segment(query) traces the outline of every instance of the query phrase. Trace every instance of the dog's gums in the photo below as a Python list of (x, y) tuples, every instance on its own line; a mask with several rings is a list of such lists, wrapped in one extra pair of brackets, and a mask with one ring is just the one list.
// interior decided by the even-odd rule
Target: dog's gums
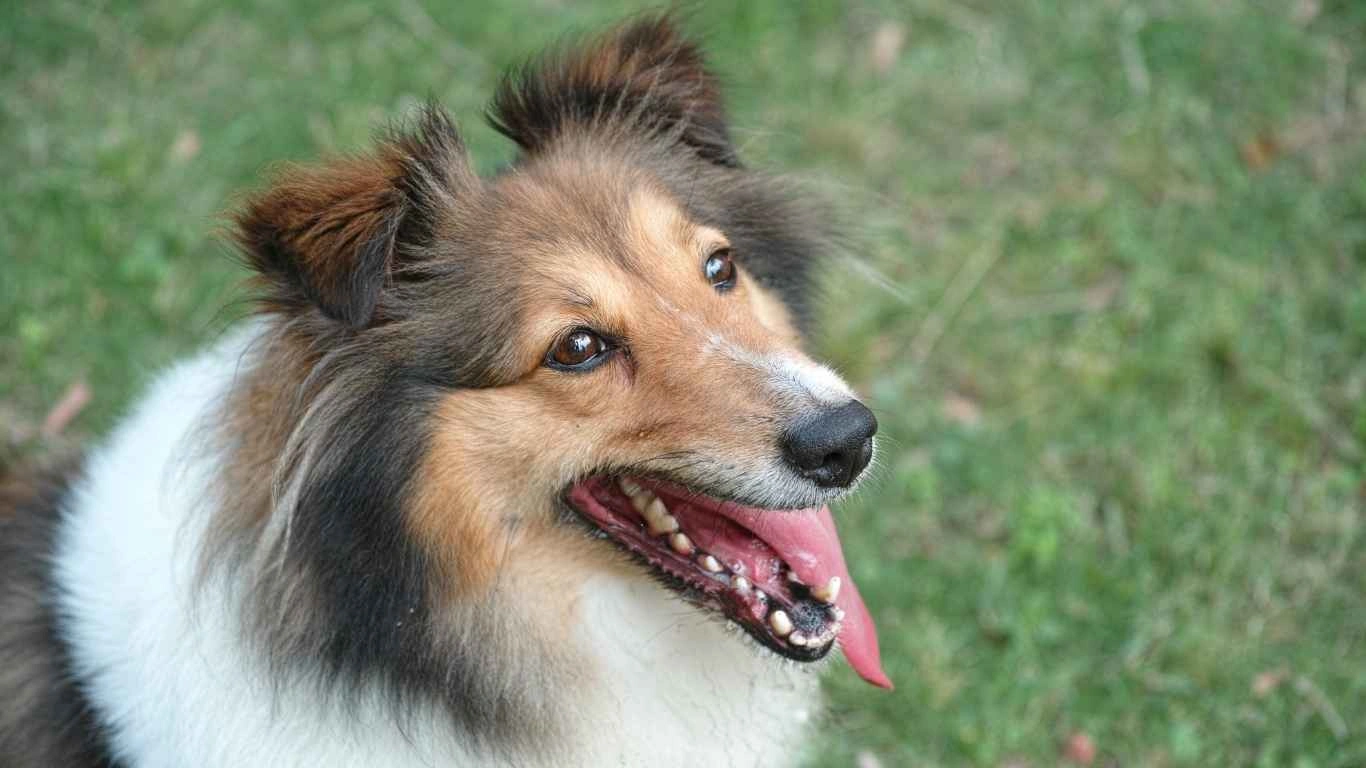
[(665, 576), (689, 600), (718, 610), (764, 646), (795, 661), (816, 661), (826, 656), (838, 640), (854, 671), (876, 686), (891, 687), (880, 667), (874, 626), (849, 577), (829, 510), (760, 510), (702, 496), (675, 485), (639, 478), (596, 476), (570, 487), (567, 503), (604, 535)]

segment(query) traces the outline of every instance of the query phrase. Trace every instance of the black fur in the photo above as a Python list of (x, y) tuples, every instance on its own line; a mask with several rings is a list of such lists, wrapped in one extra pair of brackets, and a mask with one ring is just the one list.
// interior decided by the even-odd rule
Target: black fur
[[(263, 542), (269, 549), (257, 564), (246, 627), (272, 664), (277, 684), (316, 683), (320, 701), (348, 704), (372, 685), (383, 689), (401, 717), (427, 704), (440, 704), (471, 743), (496, 748), (533, 741), (537, 734), (511, 716), (526, 711), (512, 698), (521, 692), (480, 690), (478, 685), (501, 660), (479, 657), (478, 649), (452, 647), (449, 632), (435, 619), (433, 589), (438, 569), (415, 539), (406, 518), (429, 442), (433, 407), (450, 388), (479, 386), (490, 374), (464, 363), (479, 357), (477, 348), (416, 348), (411, 320), (372, 329), (369, 335), (342, 342), (344, 350), (314, 372), (322, 388), (311, 400), (315, 412), (304, 428), (309, 448), (279, 457), (289, 483), (298, 484), (287, 537)], [(262, 539), (249, 535), (229, 542), (239, 567), (258, 555)], [(467, 341), (478, 337), (449, 328), (427, 328), (421, 344), (437, 344), (440, 329)]]
[(294, 578), (304, 577), (322, 615), (314, 618), (313, 632), (276, 649), (276, 660), (306, 666), (321, 661), (329, 683), (367, 681), (377, 677), (396, 695), (429, 689), (441, 678), (430, 657), (428, 575), (424, 554), (415, 546), (405, 528), (404, 511), (426, 444), (427, 407), (434, 398), (418, 383), (399, 375), (351, 403), (336, 423), (344, 427), (330, 432), (316, 469), (303, 479), (283, 569)]
[(492, 126), (531, 154), (544, 150), (574, 128), (598, 132), (620, 130), (661, 140), (676, 141), (707, 162), (731, 168), (741, 165), (729, 134), (716, 78), (706, 69), (699, 46), (679, 34), (676, 22), (668, 15), (642, 17), (581, 46), (544, 55), (509, 73), (500, 85), (487, 115)]
[(83, 692), (74, 677), (61, 633), (53, 591), (51, 562), (62, 505), (70, 489), (70, 472), (51, 471), (36, 473), (30, 478), (0, 481), (0, 766), (7, 768), (105, 768), (115, 765)]

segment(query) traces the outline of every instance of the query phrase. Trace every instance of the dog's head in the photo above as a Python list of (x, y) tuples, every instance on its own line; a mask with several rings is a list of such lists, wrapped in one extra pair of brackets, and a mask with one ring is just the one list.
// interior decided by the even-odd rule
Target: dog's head
[(820, 659), (838, 640), (858, 673), (884, 685), (871, 622), (848, 574), (826, 503), (849, 491), (871, 459), (876, 421), (840, 378), (801, 349), (808, 278), (833, 246), (828, 213), (770, 177), (742, 168), (731, 140), (715, 81), (666, 17), (626, 25), (588, 45), (548, 56), (508, 77), (490, 109), (494, 126), (522, 147), (516, 163), (490, 179), (475, 175), (450, 118), (434, 106), (367, 155), (283, 172), (271, 188), (250, 200), (238, 218), (239, 241), (262, 286), (265, 309), (277, 320), (254, 384), (236, 405), (242, 483), (271, 479), (268, 507), (241, 529), (264, 556), (262, 588), (319, 606), (327, 621), (271, 620), (275, 652), (323, 655), (337, 672), (383, 667), (400, 687), (434, 675), (447, 685), (474, 686), (439, 657), (498, 622), (519, 621), (519, 642), (554, 655), (554, 628), (572, 619), (575, 583), (604, 570), (625, 578), (655, 575), (698, 608), (735, 623), (767, 647), (793, 660)]

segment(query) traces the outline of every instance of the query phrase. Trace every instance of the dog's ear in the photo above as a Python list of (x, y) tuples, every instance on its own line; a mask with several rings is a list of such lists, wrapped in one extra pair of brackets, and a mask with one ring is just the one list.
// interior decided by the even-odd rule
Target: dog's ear
[(540, 152), (572, 130), (604, 132), (626, 131), (679, 142), (707, 161), (732, 168), (740, 164), (729, 135), (718, 81), (706, 68), (698, 45), (681, 34), (674, 18), (666, 14), (638, 18), (585, 44), (543, 56), (509, 73), (500, 85), (488, 113), (490, 124), (529, 154)]
[(286, 167), (267, 190), (251, 198), (235, 218), (236, 239), (251, 267), (259, 273), (266, 287), (265, 305), (276, 311), (306, 311), (311, 305), (338, 322), (357, 328), (372, 324), (391, 273), (431, 239), (443, 206), (449, 206), (473, 177), (464, 146), (449, 116), (437, 105), (427, 105), (413, 127), (391, 131), (370, 154), (339, 159), (322, 165)]

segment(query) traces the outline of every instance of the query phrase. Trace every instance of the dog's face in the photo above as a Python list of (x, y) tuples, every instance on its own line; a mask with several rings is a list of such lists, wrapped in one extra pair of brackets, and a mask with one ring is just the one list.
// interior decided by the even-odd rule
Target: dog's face
[[(520, 510), (543, 507), (572, 480), (595, 470), (653, 473), (739, 501), (771, 507), (819, 506), (840, 489), (803, 478), (782, 453), (783, 436), (795, 423), (853, 399), (836, 375), (812, 362), (801, 350), (793, 321), (780, 299), (745, 269), (744, 258), (722, 229), (692, 217), (663, 185), (646, 177), (622, 181), (623, 169), (601, 168), (598, 175), (574, 161), (553, 161), (550, 168), (537, 167), (494, 181), (495, 212), (486, 236), (497, 243), (495, 251), (518, 253), (503, 300), (516, 308), (497, 386), (454, 391), (442, 401), (437, 439), (453, 463), (472, 470), (460, 482), (486, 486), (476, 496)], [(601, 227), (580, 228), (583, 221), (602, 222)]]
[[(375, 662), (367, 654), (390, 652), (428, 658), (452, 636), (442, 617), (477, 626), (490, 600), (547, 639), (573, 618), (573, 600), (546, 601), (591, 576), (654, 577), (702, 610), (734, 623), (768, 648), (797, 661), (822, 658), (838, 639), (860, 675), (883, 684), (870, 619), (849, 578), (826, 503), (849, 490), (871, 459), (876, 422), (839, 377), (804, 353), (799, 329), (809, 272), (832, 245), (825, 214), (773, 180), (738, 166), (713, 81), (665, 19), (628, 26), (591, 46), (545, 62), (504, 85), (494, 106), (494, 123), (525, 150), (515, 166), (488, 180), (472, 174), (455, 129), (441, 111), (429, 109), (414, 130), (388, 139), (373, 155), (286, 173), (240, 216), (240, 241), (264, 281), (266, 307), (281, 319), (276, 376), (304, 394), (282, 428), (268, 521), (286, 517), (293, 542), (275, 555), (295, 565), (294, 578), (356, 633), (396, 620), (423, 633), (323, 641), (341, 668)], [(312, 630), (299, 629), (275, 646), (303, 645)], [(432, 674), (428, 667), (393, 674)]]

